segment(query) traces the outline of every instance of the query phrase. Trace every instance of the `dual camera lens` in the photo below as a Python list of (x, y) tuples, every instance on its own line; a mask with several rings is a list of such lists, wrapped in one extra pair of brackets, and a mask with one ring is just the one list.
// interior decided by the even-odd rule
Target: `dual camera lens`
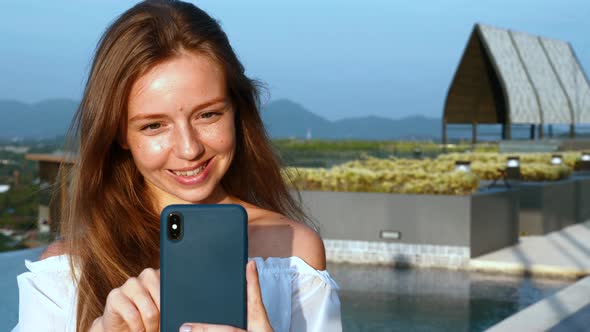
[(176, 213), (170, 213), (168, 217), (168, 237), (172, 240), (180, 240), (182, 237), (182, 218), (180, 214)]

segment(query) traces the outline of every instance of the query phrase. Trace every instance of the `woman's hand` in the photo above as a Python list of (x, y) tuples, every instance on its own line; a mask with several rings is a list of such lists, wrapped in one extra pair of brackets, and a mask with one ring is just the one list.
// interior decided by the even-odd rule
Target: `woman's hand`
[(108, 294), (103, 315), (95, 320), (90, 330), (92, 332), (106, 331), (119, 332), (136, 331), (155, 332), (159, 332), (160, 310), (160, 270), (149, 268), (142, 271), (138, 277), (128, 279), (121, 287), (114, 289)]
[[(272, 328), (269, 322), (267, 314), (263, 304), (255, 261), (249, 261), (246, 267), (247, 291), (247, 330), (253, 332), (273, 332)], [(245, 331), (234, 327), (221, 325), (217, 325), (197, 323), (187, 323), (182, 325), (179, 331), (182, 332), (199, 332), (203, 331), (212, 332), (230, 332)]]
[[(112, 290), (107, 297), (104, 314), (94, 321), (90, 331), (94, 332), (107, 331), (119, 332), (135, 331), (158, 332), (160, 316), (160, 271), (149, 268), (142, 271), (139, 277), (128, 279), (123, 286)], [(255, 262), (251, 260), (246, 267), (247, 291), (247, 309), (248, 331), (257, 332), (267, 332), (272, 331), (262, 300), (257, 270)], [(219, 332), (232, 331), (244, 331), (230, 326), (195, 323), (187, 323), (180, 328), (180, 332), (197, 331)]]

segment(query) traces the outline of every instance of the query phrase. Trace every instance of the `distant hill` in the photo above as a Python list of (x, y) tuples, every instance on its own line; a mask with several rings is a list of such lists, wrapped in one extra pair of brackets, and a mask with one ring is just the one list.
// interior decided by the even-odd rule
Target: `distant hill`
[(72, 118), (75, 111), (78, 106), (78, 102), (67, 99), (54, 99), (50, 100), (45, 100), (35, 104), (28, 104), (17, 101), (9, 100), (0, 100), (0, 138), (12, 138), (16, 137), (25, 138), (53, 138), (60, 135), (64, 135), (69, 127)]
[(310, 129), (313, 138), (317, 138), (331, 131), (333, 123), (309, 111), (300, 105), (292, 101), (285, 99), (280, 100), (273, 101), (264, 106), (261, 112), (261, 115), (267, 131), (272, 138), (285, 138), (292, 137), (305, 138)]
[[(362, 139), (377, 140), (400, 139), (436, 139), (440, 137), (440, 119), (428, 118), (421, 116), (406, 117), (396, 120), (382, 117), (370, 116), (342, 119), (337, 121), (330, 121), (317, 115), (294, 102), (286, 99), (280, 99), (269, 103), (263, 107), (261, 114), (267, 130), (272, 138), (306, 138), (308, 134), (315, 139)], [(65, 134), (78, 105), (77, 101), (66, 99), (52, 99), (33, 104), (28, 104), (11, 100), (0, 100), (0, 138), (51, 138)]]
[(306, 138), (309, 133), (313, 139), (356, 139), (379, 140), (404, 139), (438, 139), (441, 135), (441, 119), (414, 116), (397, 119), (373, 116), (358, 117), (332, 121), (323, 118), (311, 112), (295, 102), (285, 99), (269, 102), (262, 110), (262, 117), (268, 132), (272, 138)]

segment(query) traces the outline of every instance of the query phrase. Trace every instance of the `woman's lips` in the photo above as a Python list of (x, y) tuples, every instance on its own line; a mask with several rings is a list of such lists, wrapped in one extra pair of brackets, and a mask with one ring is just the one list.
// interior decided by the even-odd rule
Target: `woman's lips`
[[(179, 175), (169, 169), (168, 172), (172, 177), (175, 181), (182, 185), (195, 185), (199, 184), (203, 182), (207, 179), (209, 173), (214, 162), (214, 158), (211, 158), (207, 163), (206, 167), (199, 173), (195, 175), (189, 175), (187, 176), (183, 175)], [(184, 171), (184, 173), (190, 173), (193, 171)]]

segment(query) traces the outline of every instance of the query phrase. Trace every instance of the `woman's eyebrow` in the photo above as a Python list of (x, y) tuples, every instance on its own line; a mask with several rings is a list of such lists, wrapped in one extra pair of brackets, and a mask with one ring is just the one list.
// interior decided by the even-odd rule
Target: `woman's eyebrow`
[(129, 118), (129, 122), (132, 122), (146, 120), (163, 118), (165, 116), (162, 114), (141, 114), (141, 113), (134, 116), (130, 119)]
[[(191, 113), (219, 103), (226, 103), (228, 98), (224, 97), (219, 97), (198, 105), (192, 108)], [(161, 118), (165, 116), (164, 114), (153, 113), (151, 114), (144, 114), (140, 113), (135, 115), (131, 118), (130, 117), (129, 122), (140, 121), (138, 120), (154, 119)]]
[(196, 106), (192, 108), (191, 112), (197, 111), (216, 104), (221, 103), (226, 103), (227, 101), (227, 97), (221, 96), (223, 97), (218, 97), (211, 100), (202, 104)]

